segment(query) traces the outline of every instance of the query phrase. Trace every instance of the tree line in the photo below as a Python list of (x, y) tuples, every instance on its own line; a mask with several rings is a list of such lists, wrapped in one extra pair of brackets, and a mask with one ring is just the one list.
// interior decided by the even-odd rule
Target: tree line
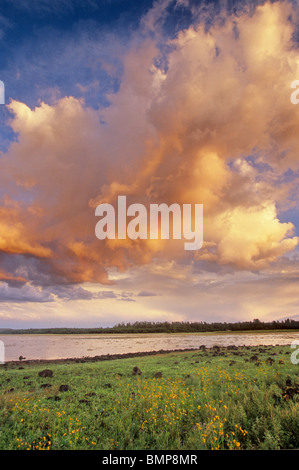
[(41, 328), (19, 329), (0, 329), (0, 334), (110, 334), (157, 333), (188, 333), (211, 332), (227, 332), (269, 330), (292, 330), (299, 329), (299, 321), (288, 319), (280, 321), (265, 322), (255, 319), (253, 321), (235, 322), (214, 322), (208, 323), (204, 321), (198, 322), (160, 322), (138, 321), (131, 323), (119, 323), (111, 327), (77, 328), (59, 327), (61, 328)]

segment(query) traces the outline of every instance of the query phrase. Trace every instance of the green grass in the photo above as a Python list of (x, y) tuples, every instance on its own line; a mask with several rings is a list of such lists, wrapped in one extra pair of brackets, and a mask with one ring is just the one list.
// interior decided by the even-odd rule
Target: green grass
[[(290, 356), (292, 351), (289, 347), (278, 346), (274, 347), (251, 348), (225, 349), (177, 353), (121, 359), (111, 361), (38, 365), (31, 363), (0, 368), (0, 449), (94, 449), (111, 450), (115, 449), (136, 450), (140, 449), (159, 450), (240, 449), (299, 449), (299, 394), (298, 365), (291, 363)], [(40, 378), (37, 373), (44, 368), (50, 368), (53, 372), (53, 378)], [(143, 375), (132, 375), (133, 366), (139, 366)], [(61, 392), (58, 387), (63, 384), (69, 385), (69, 391)], [(155, 372), (161, 372), (163, 377), (155, 378)], [(258, 355), (258, 361), (250, 360), (253, 355)], [(271, 365), (266, 360), (270, 357), (275, 360)], [(50, 387), (40, 387), (47, 383)]]

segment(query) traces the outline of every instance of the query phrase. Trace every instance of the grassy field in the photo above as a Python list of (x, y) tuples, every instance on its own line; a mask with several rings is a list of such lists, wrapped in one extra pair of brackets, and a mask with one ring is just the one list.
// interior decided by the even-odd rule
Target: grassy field
[[(0, 449), (25, 449), (36, 450), (69, 449), (136, 450), (140, 449), (159, 450), (240, 449), (299, 449), (299, 390), (298, 365), (291, 363), (292, 348), (280, 346), (259, 347), (219, 348), (99, 362), (5, 365), (0, 367)], [(46, 368), (53, 372), (53, 377), (40, 377), (37, 373)], [(133, 369), (136, 365), (143, 374), (133, 376)]]

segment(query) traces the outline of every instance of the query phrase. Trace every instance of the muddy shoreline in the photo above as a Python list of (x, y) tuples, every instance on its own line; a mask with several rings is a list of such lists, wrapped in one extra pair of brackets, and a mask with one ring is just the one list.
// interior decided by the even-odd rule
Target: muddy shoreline
[(116, 354), (112, 354), (78, 357), (54, 359), (28, 359), (6, 361), (4, 364), (0, 364), (0, 369), (9, 367), (10, 366), (16, 366), (40, 364), (57, 364), (80, 363), (106, 361), (139, 357), (176, 353), (193, 352), (211, 352), (215, 355), (224, 355), (225, 350), (231, 353), (234, 351), (237, 355), (239, 350), (262, 349), (266, 352), (268, 350), (275, 347), (283, 347), (283, 345), (276, 344), (278, 345), (255, 345), (249, 346), (245, 345), (239, 346), (210, 346), (212, 347), (201, 346), (196, 348), (165, 350), (161, 349), (162, 350), (140, 352)]

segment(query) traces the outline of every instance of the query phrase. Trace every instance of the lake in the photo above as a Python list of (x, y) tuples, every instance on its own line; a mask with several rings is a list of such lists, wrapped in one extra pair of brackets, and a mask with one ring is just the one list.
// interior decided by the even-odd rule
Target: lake
[(203, 345), (208, 348), (215, 345), (222, 346), (233, 345), (237, 346), (272, 345), (290, 345), (294, 341), (299, 341), (299, 332), (228, 333), (206, 334), (202, 333), (186, 334), (83, 334), (64, 335), (46, 334), (41, 335), (25, 334), (0, 335), (0, 340), (4, 345), (5, 361), (18, 360), (20, 354), (29, 360), (36, 359), (52, 359), (81, 358), (90, 356), (144, 352), (164, 350), (187, 349), (196, 349)]

